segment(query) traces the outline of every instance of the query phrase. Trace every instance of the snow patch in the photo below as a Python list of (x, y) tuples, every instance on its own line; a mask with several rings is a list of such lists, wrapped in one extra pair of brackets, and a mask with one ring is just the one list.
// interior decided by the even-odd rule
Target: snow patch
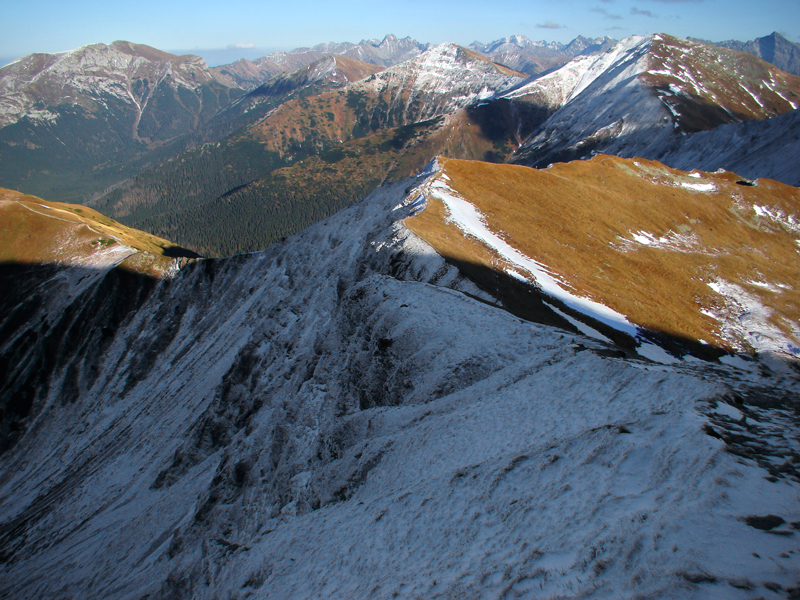
[(716, 191), (717, 189), (716, 185), (710, 182), (706, 183), (697, 183), (681, 182), (679, 185), (684, 188), (700, 192), (707, 193)]
[[(570, 323), (582, 333), (588, 337), (590, 337), (606, 343), (612, 343), (614, 342), (593, 328), (578, 320), (568, 315), (551, 304), (546, 302), (542, 302), (548, 307)], [(527, 281), (520, 275), (518, 278), (523, 281)]]
[(757, 205), (753, 204), (753, 209), (758, 217), (767, 218), (780, 225), (796, 233), (800, 234), (800, 220), (797, 219), (795, 215), (789, 214), (788, 216), (782, 209), (766, 206)]

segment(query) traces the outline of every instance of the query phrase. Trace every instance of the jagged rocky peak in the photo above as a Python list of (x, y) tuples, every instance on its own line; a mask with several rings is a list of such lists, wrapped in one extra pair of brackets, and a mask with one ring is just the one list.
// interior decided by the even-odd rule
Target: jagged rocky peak
[(776, 31), (769, 35), (745, 42), (734, 40), (729, 40), (715, 43), (716, 45), (747, 52), (765, 60), (785, 71), (800, 76), (800, 44), (793, 43)]

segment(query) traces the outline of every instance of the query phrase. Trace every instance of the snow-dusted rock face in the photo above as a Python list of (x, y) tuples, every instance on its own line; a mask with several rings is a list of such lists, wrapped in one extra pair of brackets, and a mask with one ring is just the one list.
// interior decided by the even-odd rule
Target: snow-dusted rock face
[(512, 161), (519, 164), (538, 166), (589, 156), (593, 152), (655, 158), (679, 138), (694, 132), (711, 129), (721, 124), (771, 117), (797, 108), (800, 80), (746, 54), (664, 35), (652, 35), (642, 38), (632, 37), (622, 41), (609, 51), (596, 57), (581, 57), (554, 72), (512, 92), (515, 99), (540, 102), (561, 107), (520, 148)]
[(101, 111), (112, 98), (133, 109), (137, 116), (137, 125), (149, 103), (167, 88), (177, 93), (180, 89), (196, 93), (200, 87), (217, 81), (218, 76), (209, 70), (202, 58), (190, 55), (176, 56), (142, 45), (119, 41), (110, 45), (94, 44), (54, 55), (38, 54), (30, 55), (0, 69), (0, 128), (13, 123), (27, 115), (35, 122), (48, 121), (57, 117), (46, 108), (67, 104), (77, 104), (91, 112)]
[(485, 44), (476, 41), (470, 44), (469, 48), (486, 56), (495, 62), (526, 73), (533, 75), (558, 67), (573, 57), (584, 54), (595, 54), (609, 49), (616, 41), (609, 37), (590, 39), (579, 36), (566, 45), (558, 42), (532, 41), (525, 36), (514, 35)]
[[(57, 315), (47, 310), (48, 293), (22, 322), (54, 333), (29, 344), (49, 360), (21, 439), (0, 457), (1, 595), (31, 598), (393, 597), (430, 598), (521, 596), (703, 598), (795, 586), (800, 565), (790, 524), (800, 520), (796, 463), (784, 459), (797, 453), (797, 373), (779, 361), (741, 364), (739, 369), (688, 362), (672, 366), (620, 358), (605, 344), (517, 319), (501, 309), (398, 222), (419, 209), (408, 189), (419, 179), (381, 188), (364, 201), (262, 253), (198, 262), (158, 285), (128, 282), (126, 312), (105, 313), (104, 277)], [(1, 352), (26, 352), (25, 337), (4, 324)], [(108, 318), (97, 344), (70, 346), (71, 335), (96, 330)], [(5, 361), (3, 382), (18, 381), (17, 363)]]
[(388, 69), (352, 86), (351, 91), (360, 91), (381, 97), (388, 105), (390, 111), (397, 104), (404, 104), (404, 121), (409, 122), (420, 121), (453, 112), (458, 109), (492, 97), (524, 81), (524, 75), (491, 62), (486, 59), (455, 44), (446, 43), (435, 47), (412, 59)]

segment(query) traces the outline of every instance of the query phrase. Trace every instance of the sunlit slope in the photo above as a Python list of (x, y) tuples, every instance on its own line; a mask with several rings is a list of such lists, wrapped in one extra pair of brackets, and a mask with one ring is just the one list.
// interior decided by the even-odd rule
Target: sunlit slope
[(767, 118), (786, 113), (800, 106), (800, 77), (785, 72), (750, 54), (661, 34), (654, 37), (650, 47), (648, 69), (640, 75), (640, 80), (651, 89), (672, 114), (675, 128), (688, 133), (710, 129), (720, 124)]
[(154, 277), (163, 277), (175, 267), (175, 259), (181, 257), (195, 257), (194, 253), (161, 238), (122, 225), (87, 207), (48, 201), (0, 187), (0, 263), (51, 264), (100, 268), (120, 267)]
[[(626, 330), (625, 317), (631, 324), (676, 338), (700, 341), (731, 350), (800, 353), (800, 259), (800, 189), (769, 180), (745, 181), (733, 173), (681, 172), (652, 161), (599, 155), (591, 160), (559, 164), (545, 170), (439, 158), (441, 170), (422, 187), (427, 207), (405, 223), (446, 257), (502, 271), (568, 297), (590, 300), (619, 314), (618, 329)], [(464, 206), (456, 206), (452, 198), (462, 199), (477, 210), (478, 225), (463, 216)], [(499, 248), (502, 241), (513, 250)]]
[(724, 124), (765, 119), (789, 112), (800, 106), (800, 78), (784, 72), (750, 54), (662, 34), (627, 38), (602, 55), (577, 59), (558, 70), (510, 92), (510, 98), (548, 104), (558, 109), (518, 149), (511, 162), (537, 167), (603, 153), (629, 157), (642, 156), (657, 159), (690, 134), (713, 129)]
[[(518, 84), (524, 77), (456, 45), (444, 44), (414, 59), (341, 88), (316, 95), (301, 94), (281, 104), (262, 119), (215, 144), (207, 144), (169, 160), (119, 186), (91, 204), (131, 226), (173, 239), (206, 255), (219, 256), (262, 249), (277, 240), (299, 230), (367, 195), (379, 184), (416, 174), (437, 153), (461, 158), (504, 161), (521, 141), (549, 115), (549, 111), (530, 104), (516, 104), (503, 100), (489, 101), (493, 94)], [(279, 77), (272, 82), (279, 87)]]

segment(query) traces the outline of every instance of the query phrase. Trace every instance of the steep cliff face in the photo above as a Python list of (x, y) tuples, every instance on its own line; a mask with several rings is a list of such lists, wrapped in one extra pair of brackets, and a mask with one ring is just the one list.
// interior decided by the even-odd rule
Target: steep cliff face
[[(98, 270), (91, 280), (63, 267), (50, 281), (82, 281), (84, 297), (67, 289), (19, 290), (20, 306), (36, 292), (52, 307), (24, 317), (2, 339), (2, 357), (30, 355), (18, 340), (42, 318), (72, 336), (56, 348), (46, 369), (49, 385), (39, 385), (21, 435), (0, 457), (2, 573), (0, 592), (8, 596), (108, 598), (317, 597), (430, 597), (526, 595), (706, 597), (709, 586), (761, 588), (765, 581), (792, 587), (798, 565), (789, 524), (798, 520), (796, 441), (797, 372), (781, 361), (738, 362), (739, 368), (694, 362), (669, 365), (622, 357), (617, 348), (559, 329), (520, 320), (496, 306), (496, 299), (467, 280), (400, 223), (421, 208), (413, 188), (428, 176), (380, 188), (367, 199), (264, 252), (190, 264), (163, 282), (120, 284), (118, 300), (105, 287), (114, 281)], [(115, 307), (126, 297), (128, 309), (111, 317), (101, 303)]]

